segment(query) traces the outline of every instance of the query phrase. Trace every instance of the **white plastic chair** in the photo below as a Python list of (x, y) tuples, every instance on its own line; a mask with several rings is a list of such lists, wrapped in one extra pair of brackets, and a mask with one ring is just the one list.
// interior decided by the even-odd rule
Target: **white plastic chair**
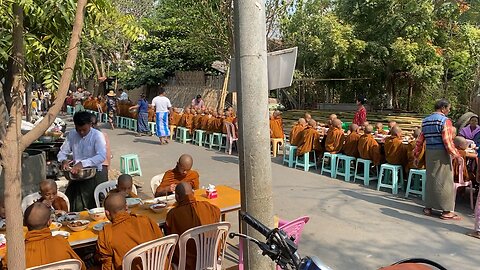
[[(21, 205), (22, 209), (22, 212), (25, 212), (26, 209), (35, 202), (39, 200), (41, 197), (41, 195), (37, 192), (30, 194), (23, 198), (22, 201)], [(63, 193), (59, 191), (57, 191), (57, 195), (65, 200), (67, 205), (67, 211), (71, 210), (70, 209), (70, 205), (68, 197)]]
[(154, 196), (157, 188), (160, 184), (164, 176), (164, 173), (156, 175), (151, 179), (150, 185), (153, 194)]
[[(97, 207), (101, 207), (100, 200), (100, 195), (101, 193), (105, 199), (108, 194), (108, 192), (117, 187), (117, 180), (111, 180), (113, 181), (108, 181), (100, 184), (95, 188), (94, 192), (94, 196), (95, 202)], [(134, 194), (138, 194), (135, 185), (132, 185), (132, 191)]]
[(56, 270), (60, 269), (65, 270), (80, 270), (82, 266), (82, 262), (76, 259), (67, 259), (69, 260), (65, 260), (52, 263), (34, 267), (28, 268), (26, 269), (29, 270)]
[(133, 248), (124, 255), (122, 263), (122, 270), (131, 270), (134, 259), (140, 258), (142, 262), (142, 270), (156, 270), (171, 269), (171, 264), (172, 258), (175, 248), (177, 242), (179, 237), (176, 233), (168, 236), (153, 240), (139, 245)]
[(235, 143), (238, 141), (238, 137), (236, 133), (235, 132), (235, 127), (232, 123), (226, 122), (224, 122), (225, 127), (226, 125), (227, 135), (227, 140), (226, 144), (225, 153), (227, 153), (230, 155), (231, 155), (233, 143)]
[(472, 181), (469, 181), (465, 182), (464, 180), (463, 169), (464, 171), (465, 161), (464, 163), (462, 159), (462, 162), (459, 163), (458, 170), (458, 183), (454, 183), (454, 186), (455, 194), (457, 193), (457, 189), (460, 187), (465, 187), (470, 189), (470, 205), (471, 209), (474, 209), (474, 201), (473, 190), (474, 190), (473, 186)]
[(179, 265), (178, 270), (186, 270), (186, 253), (187, 243), (191, 238), (195, 242), (197, 254), (196, 261), (196, 270), (201, 270), (206, 269), (217, 270), (221, 270), (221, 265), (218, 265), (218, 259), (219, 249), (221, 252), (220, 260), (223, 261), (226, 241), (231, 224), (227, 222), (214, 223), (216, 224), (205, 225), (193, 228), (186, 231), (180, 236), (179, 243)]

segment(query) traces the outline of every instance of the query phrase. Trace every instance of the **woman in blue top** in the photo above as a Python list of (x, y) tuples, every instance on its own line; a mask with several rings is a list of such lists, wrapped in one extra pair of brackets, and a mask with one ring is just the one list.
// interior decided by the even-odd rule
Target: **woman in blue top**
[(150, 135), (150, 131), (148, 121), (148, 112), (149, 104), (146, 99), (144, 93), (142, 93), (139, 100), (138, 101), (137, 105), (130, 107), (129, 110), (138, 109), (137, 124), (137, 132), (138, 132), (137, 136), (148, 135)]

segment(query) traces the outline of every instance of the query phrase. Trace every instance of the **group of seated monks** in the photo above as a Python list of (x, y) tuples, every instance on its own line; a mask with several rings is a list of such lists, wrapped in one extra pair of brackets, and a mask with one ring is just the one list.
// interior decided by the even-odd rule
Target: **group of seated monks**
[(227, 122), (234, 125), (236, 130), (237, 120), (236, 115), (233, 107), (230, 107), (225, 110), (216, 110), (212, 108), (196, 108), (186, 107), (181, 113), (178, 108), (174, 108), (172, 113), (169, 118), (169, 125), (180, 127), (184, 127), (188, 129), (191, 135), (196, 130), (202, 130), (208, 133), (221, 133), (226, 134), (227, 132), (226, 125), (223, 123)]
[[(156, 196), (175, 193), (176, 206), (167, 213), (166, 220), (163, 231), (156, 222), (148, 217), (129, 213), (125, 198), (137, 196), (132, 192), (133, 181), (129, 175), (123, 175), (119, 177), (116, 190), (111, 190), (103, 202), (106, 216), (111, 223), (105, 225), (103, 230), (99, 232), (95, 255), (95, 266), (91, 269), (97, 269), (101, 264), (101, 269), (122, 269), (123, 256), (131, 249), (143, 243), (160, 238), (165, 235), (176, 234), (180, 235), (189, 229), (199, 226), (220, 222), (220, 209), (216, 206), (204, 201), (196, 201), (193, 190), (199, 188), (199, 174), (192, 169), (193, 159), (190, 155), (181, 155), (174, 169), (167, 171), (155, 193)], [(64, 200), (57, 196), (57, 188), (54, 180), (45, 180), (40, 183), (40, 191), (41, 199), (29, 206), (24, 213), (24, 224), (28, 230), (25, 239), (26, 268), (32, 267), (68, 259), (81, 259), (63, 236), (52, 236), (49, 227), (52, 221), (51, 216), (54, 211), (66, 211), (66, 205)], [(190, 241), (187, 245), (186, 262), (186, 269), (195, 269), (196, 257), (196, 248), (194, 243)], [(179, 250), (176, 246), (172, 263), (178, 265), (179, 259)], [(132, 269), (141, 269), (141, 262), (134, 260)], [(7, 268), (6, 256), (2, 267)], [(86, 269), (85, 263), (81, 269)]]

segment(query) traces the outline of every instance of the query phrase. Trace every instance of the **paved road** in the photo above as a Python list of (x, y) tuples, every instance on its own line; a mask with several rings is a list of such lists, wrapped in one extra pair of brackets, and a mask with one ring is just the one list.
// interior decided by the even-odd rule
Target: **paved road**
[[(450, 269), (480, 269), (478, 253), (480, 241), (464, 235), (473, 227), (472, 212), (464, 201), (456, 207), (463, 217), (462, 221), (443, 221), (437, 218), (427, 217), (421, 214), (422, 207), (417, 200), (406, 200), (399, 196), (393, 196), (385, 192), (378, 192), (371, 187), (366, 188), (359, 184), (349, 183), (319, 175), (318, 171), (305, 172), (280, 165), (281, 158), (272, 159), (274, 202), (274, 213), (282, 219), (292, 219), (304, 215), (310, 216), (310, 222), (306, 225), (300, 244), (301, 255), (313, 254), (318, 256), (334, 269), (375, 269), (406, 257), (423, 257), (435, 260)], [(199, 171), (201, 186), (210, 184), (222, 184), (239, 188), (238, 157), (187, 144), (171, 143), (167, 145), (158, 145), (155, 137), (134, 137), (132, 132), (120, 129), (112, 131), (103, 129), (109, 134), (114, 156), (112, 167), (119, 170), (119, 157), (124, 154), (133, 153), (139, 154), (143, 175), (139, 180), (145, 184), (141, 192), (151, 194), (149, 184), (151, 177), (174, 167), (179, 156), (183, 153), (190, 153), (194, 158), (194, 168)], [(233, 223), (232, 228), (237, 229), (236, 216), (230, 215), (227, 219)]]

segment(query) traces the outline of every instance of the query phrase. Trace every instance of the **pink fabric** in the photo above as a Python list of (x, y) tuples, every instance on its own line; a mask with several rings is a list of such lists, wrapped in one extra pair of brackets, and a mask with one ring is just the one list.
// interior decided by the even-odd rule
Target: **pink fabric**
[(469, 125), (460, 130), (459, 134), (467, 139), (473, 140), (475, 135), (479, 133), (480, 131), (480, 126), (478, 126), (472, 131), (470, 127), (470, 125)]
[(475, 218), (474, 229), (475, 231), (480, 232), (480, 192), (479, 192), (477, 197), (475, 209)]

